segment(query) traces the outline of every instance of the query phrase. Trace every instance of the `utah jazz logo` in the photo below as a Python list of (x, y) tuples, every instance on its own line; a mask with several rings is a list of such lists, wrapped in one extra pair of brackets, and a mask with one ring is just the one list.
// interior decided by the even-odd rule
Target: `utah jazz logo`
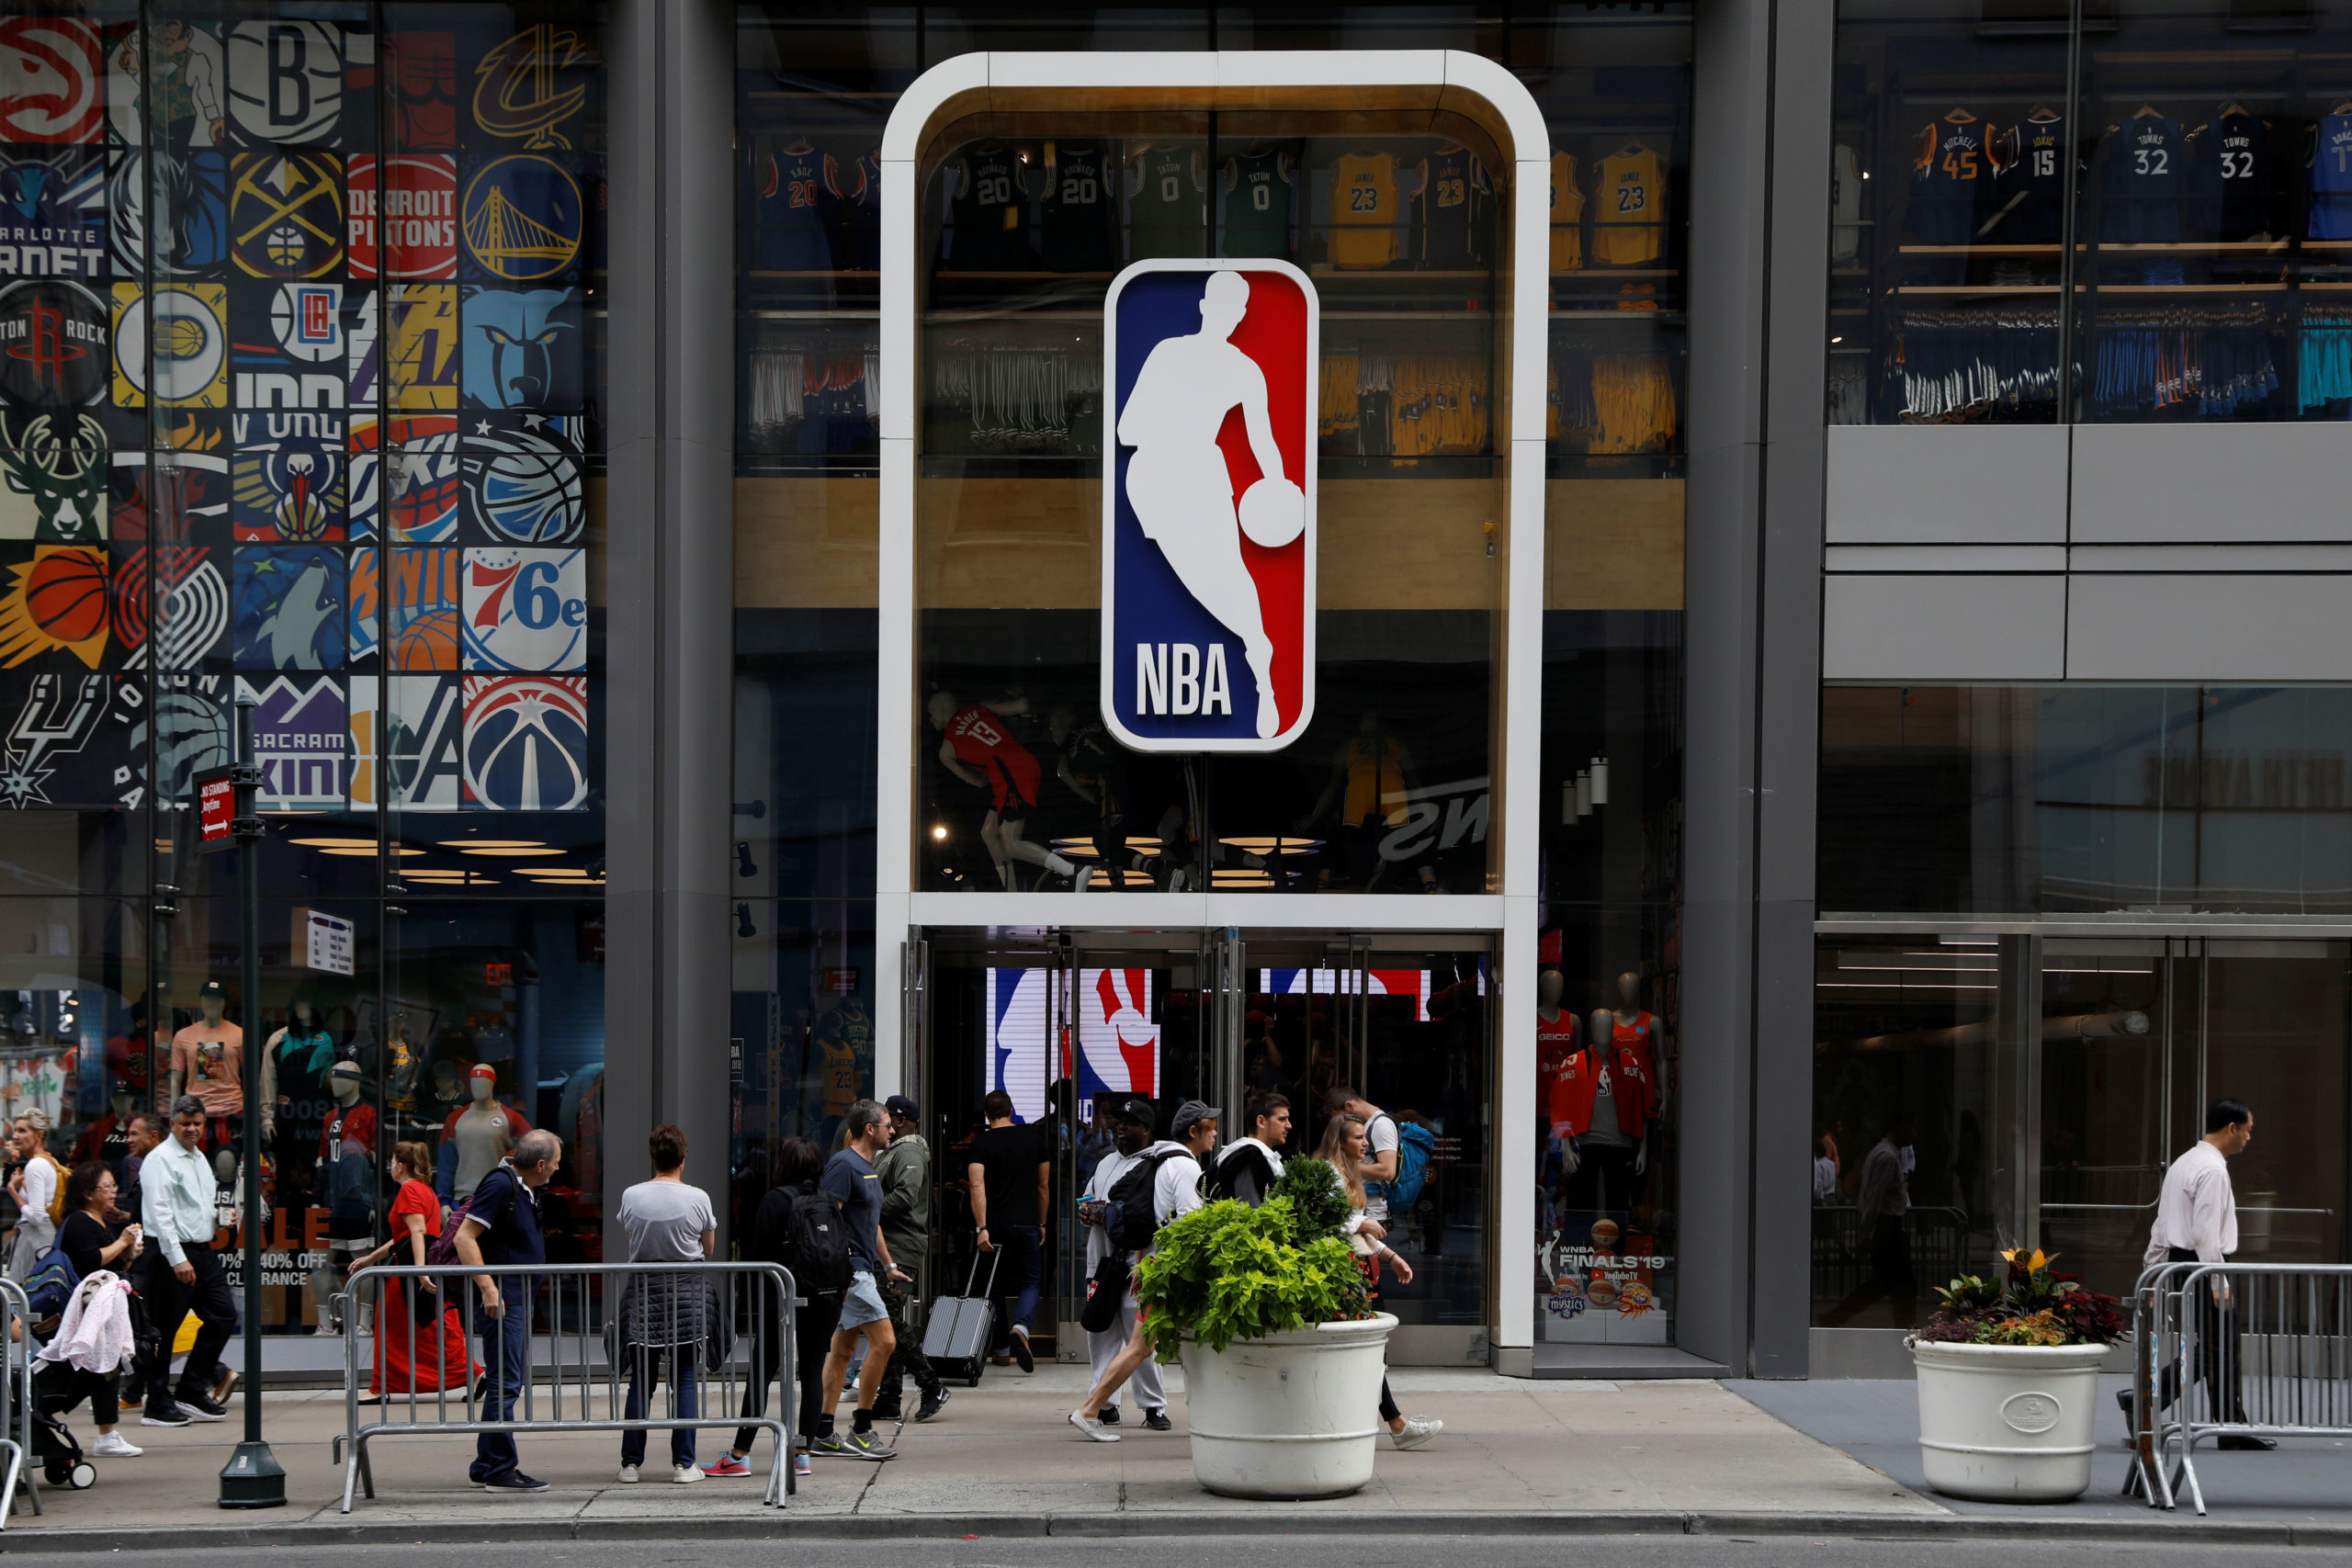
[(1111, 389), (1103, 443), (1114, 470), (1104, 489), (1101, 704), (1107, 725), (1133, 750), (1271, 751), (1291, 743), (1310, 721), (1314, 704), (1317, 299), (1300, 270), (1280, 261), (1220, 262), (1169, 259), (1137, 262), (1114, 279), (1106, 302), (1105, 378)]
[(463, 209), (463, 229), (468, 256), (485, 272), (500, 279), (520, 282), (551, 277), (568, 269), (579, 254), (585, 221), (578, 182), (563, 165), (544, 157), (518, 153), (493, 161), (474, 173), (467, 186)]
[(528, 150), (569, 149), (572, 144), (559, 128), (582, 109), (587, 91), (585, 82), (559, 85), (561, 73), (587, 61), (578, 35), (570, 29), (541, 24), (529, 27), (487, 51), (477, 66), (473, 110), (479, 127), (489, 135), (522, 141)]

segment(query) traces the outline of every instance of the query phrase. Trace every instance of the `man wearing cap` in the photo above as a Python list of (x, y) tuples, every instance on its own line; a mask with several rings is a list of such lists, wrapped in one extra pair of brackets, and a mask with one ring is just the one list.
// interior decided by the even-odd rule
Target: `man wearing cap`
[[(1135, 1334), (1139, 1308), (1131, 1288), (1131, 1271), (1123, 1257), (1106, 1277), (1103, 1266), (1115, 1253), (1102, 1223), (1111, 1190), (1151, 1145), (1156, 1115), (1151, 1100), (1136, 1096), (1113, 1100), (1102, 1107), (1114, 1135), (1114, 1148), (1101, 1158), (1089, 1179), (1080, 1200), (1079, 1216), (1086, 1231), (1086, 1265), (1090, 1280), (1098, 1281), (1096, 1288), (1119, 1290), (1122, 1300), (1110, 1327), (1088, 1333), (1089, 1361), (1094, 1379), (1100, 1383)], [(1155, 1430), (1170, 1429), (1162, 1379), (1156, 1361), (1147, 1360), (1137, 1367), (1132, 1379), (1146, 1426)], [(1121, 1389), (1114, 1387), (1100, 1409), (1099, 1419), (1105, 1427), (1121, 1424)]]
[(471, 1197), (478, 1184), (533, 1127), (521, 1111), (500, 1102), (495, 1097), (498, 1068), (487, 1063), (472, 1066), (469, 1075), (469, 1101), (447, 1118), (436, 1160), (436, 1190), (445, 1209), (445, 1222), (457, 1206)]
[[(1153, 1181), (1155, 1224), (1158, 1228), (1202, 1206), (1203, 1162), (1216, 1147), (1221, 1110), (1193, 1099), (1179, 1105), (1170, 1126), (1170, 1137), (1149, 1145), (1136, 1159), (1157, 1162)], [(1151, 1347), (1139, 1315), (1132, 1337), (1096, 1381), (1086, 1400), (1068, 1418), (1083, 1435), (1095, 1441), (1114, 1442), (1121, 1439), (1100, 1416), (1113, 1393), (1152, 1359)], [(1146, 1424), (1161, 1430), (1161, 1425), (1148, 1419)]]
[(182, 1028), (173, 1037), (165, 1103), (175, 1103), (184, 1094), (200, 1100), (217, 1147), (213, 1161), (216, 1180), (223, 1186), (233, 1180), (242, 1143), (244, 1099), (241, 1079), (243, 1032), (241, 1025), (224, 1021), (226, 991), (220, 980), (207, 980), (198, 991), (202, 1018)]
[(903, 1094), (886, 1100), (888, 1141), (875, 1163), (882, 1190), (879, 1225), (894, 1263), (910, 1278), (905, 1291), (886, 1285), (885, 1295), (896, 1334), (896, 1345), (875, 1402), (874, 1414), (878, 1420), (901, 1419), (903, 1376), (911, 1371), (922, 1396), (917, 1422), (933, 1420), (950, 1395), (922, 1349), (920, 1335), (910, 1331), (908, 1310), (922, 1290), (922, 1270), (928, 1252), (931, 1165), (930, 1149), (920, 1133), (917, 1103)]

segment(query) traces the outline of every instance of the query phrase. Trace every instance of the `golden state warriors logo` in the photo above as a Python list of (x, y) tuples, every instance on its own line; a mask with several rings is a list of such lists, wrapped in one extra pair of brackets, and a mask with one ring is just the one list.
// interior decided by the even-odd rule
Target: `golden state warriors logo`
[(474, 171), (467, 182), (462, 210), (462, 229), (468, 263), (490, 276), (513, 282), (550, 278), (570, 270), (578, 256), (584, 230), (584, 216), (579, 182), (571, 171), (551, 159), (531, 154), (515, 154), (497, 159)]
[(1106, 451), (1114, 471), (1104, 490), (1101, 709), (1109, 727), (1128, 748), (1149, 751), (1275, 751), (1298, 738), (1314, 710), (1317, 297), (1306, 276), (1283, 261), (1139, 261), (1114, 280), (1105, 307)]

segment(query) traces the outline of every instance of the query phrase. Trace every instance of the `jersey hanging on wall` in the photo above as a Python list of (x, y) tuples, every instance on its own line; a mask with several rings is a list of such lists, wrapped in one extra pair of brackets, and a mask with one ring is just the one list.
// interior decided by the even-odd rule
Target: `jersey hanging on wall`
[(2006, 137), (2007, 156), (1994, 176), (1992, 196), (1996, 215), (1984, 237), (1994, 243), (2052, 243), (2062, 238), (2066, 168), (2065, 160), (2073, 155), (2067, 146), (2066, 119), (2047, 110), (2039, 110), (2011, 129)]
[(1415, 221), (1419, 236), (1421, 266), (1434, 269), (1463, 269), (1483, 266), (1486, 262), (1483, 229), (1488, 214), (1491, 192), (1485, 169), (1464, 147), (1442, 149), (1424, 164), (1422, 189), (1415, 200)]
[(1353, 152), (1340, 155), (1331, 165), (1329, 259), (1337, 266), (1352, 269), (1384, 267), (1392, 264), (1402, 251), (1402, 213), (1396, 159), (1386, 152)]
[(1147, 148), (1129, 162), (1135, 183), (1128, 199), (1129, 260), (1137, 261), (1151, 257), (1198, 258), (1206, 254), (1206, 186), (1202, 153), (1187, 144), (1170, 144)]
[(2268, 124), (2249, 113), (2225, 113), (2189, 134), (2186, 143), (2191, 199), (2187, 229), (2190, 238), (2223, 243), (2238, 243), (2278, 232), (2277, 164)]
[(1550, 161), (1550, 269), (1556, 272), (1582, 268), (1582, 221), (1585, 199), (1577, 182), (1577, 158), (1567, 152), (1555, 150)]
[(1290, 256), (1295, 161), (1285, 148), (1272, 146), (1228, 159), (1225, 166), (1222, 254), (1231, 257)]
[(2181, 197), (2184, 186), (2182, 131), (2177, 119), (2145, 111), (2109, 130), (2101, 161), (2100, 240), (2109, 243), (2171, 243), (2181, 238)]
[(993, 141), (975, 149), (953, 164), (956, 186), (949, 212), (953, 233), (950, 264), (957, 271), (1021, 270), (1032, 264), (1029, 243), (1029, 197), (1026, 163), (1011, 145)]
[(1973, 240), (1981, 206), (1992, 190), (1993, 172), (1989, 159), (1989, 127), (1980, 117), (1957, 107), (1921, 129), (1915, 150), (1906, 225), (1920, 242), (1933, 245), (1965, 245)]
[(1060, 272), (1109, 272), (1116, 269), (1115, 182), (1120, 176), (1100, 144), (1064, 142), (1046, 144), (1039, 204), (1041, 249), (1046, 270)]
[(771, 154), (763, 164), (756, 203), (757, 219), (754, 267), (763, 271), (828, 271), (834, 264), (828, 230), (841, 199), (834, 160), (803, 141), (797, 141)]
[(1106, 724), (1124, 744), (1139, 750), (1271, 751), (1289, 744), (1311, 720), (1315, 693), (1315, 424), (1318, 336), (1317, 299), (1306, 275), (1285, 262), (1161, 259), (1135, 263), (1114, 282), (1105, 306), (1106, 459), (1100, 702)]
[(1592, 226), (1594, 258), (1601, 266), (1639, 267), (1655, 264), (1662, 254), (1666, 188), (1664, 164), (1657, 152), (1638, 142), (1630, 142), (1600, 161), (1592, 195), (1597, 206)]

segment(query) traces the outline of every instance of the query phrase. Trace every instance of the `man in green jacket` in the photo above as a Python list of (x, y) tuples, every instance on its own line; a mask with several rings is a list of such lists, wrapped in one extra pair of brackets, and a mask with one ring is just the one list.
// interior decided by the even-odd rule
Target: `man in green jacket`
[[(893, 1260), (916, 1280), (914, 1291), (919, 1292), (930, 1240), (931, 1154), (920, 1133), (918, 1110), (913, 1100), (900, 1094), (887, 1100), (890, 1138), (876, 1164), (882, 1189), (880, 1227)], [(914, 1295), (892, 1291), (888, 1294), (898, 1342), (873, 1408), (876, 1419), (900, 1419), (903, 1376), (911, 1371), (923, 1398), (915, 1420), (925, 1423), (935, 1416), (950, 1397), (905, 1319)]]

